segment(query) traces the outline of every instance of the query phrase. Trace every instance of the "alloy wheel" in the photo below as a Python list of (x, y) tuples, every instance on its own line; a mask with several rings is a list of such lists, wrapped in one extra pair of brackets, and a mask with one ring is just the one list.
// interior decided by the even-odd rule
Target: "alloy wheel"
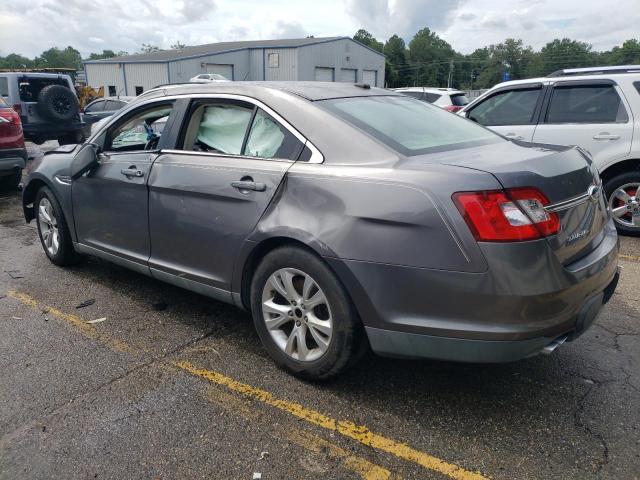
[(58, 223), (56, 215), (51, 202), (44, 196), (40, 201), (38, 207), (38, 222), (44, 246), (51, 256), (55, 256), (59, 250), (60, 244), (60, 234), (58, 228)]
[(278, 270), (271, 275), (265, 284), (262, 295), (262, 306), (263, 318), (268, 331), (274, 341), (282, 351), (290, 357), (299, 361), (313, 361), (319, 359), (328, 349), (332, 338), (333, 326), (333, 320), (330, 307), (326, 295), (311, 276), (297, 269), (291, 268), (284, 268)]
[(617, 223), (626, 227), (636, 228), (640, 228), (640, 182), (634, 182), (625, 184), (616, 189), (610, 196), (608, 203), (614, 219)]

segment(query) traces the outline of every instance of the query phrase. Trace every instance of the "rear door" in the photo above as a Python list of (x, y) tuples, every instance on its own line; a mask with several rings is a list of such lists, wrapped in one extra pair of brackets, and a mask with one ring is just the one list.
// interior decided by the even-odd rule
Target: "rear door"
[(615, 83), (609, 80), (599, 80), (589, 81), (579, 80), (559, 82), (553, 86), (543, 108), (543, 114), (534, 136), (535, 142), (565, 145), (577, 145), (590, 152), (598, 169), (606, 165), (629, 154), (631, 147), (633, 131), (633, 120), (631, 111)]
[(522, 84), (498, 90), (471, 108), (467, 113), (467, 118), (477, 122), (511, 139), (525, 141), (532, 141), (536, 127), (537, 118), (542, 104), (544, 89), (542, 83)]
[(149, 181), (149, 228), (152, 245), (150, 263), (153, 275), (164, 280), (186, 286), (214, 296), (230, 291), (234, 262), (244, 241), (252, 231), (277, 190), (287, 171), (303, 150), (303, 141), (285, 126), (276, 114), (247, 101), (225, 98), (193, 100), (183, 123), (176, 149), (162, 151), (156, 160)]

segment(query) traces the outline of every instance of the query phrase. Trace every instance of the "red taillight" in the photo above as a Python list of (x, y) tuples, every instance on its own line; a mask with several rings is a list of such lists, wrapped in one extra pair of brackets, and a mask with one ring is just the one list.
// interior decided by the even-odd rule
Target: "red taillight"
[(455, 204), (478, 241), (495, 242), (501, 242), (533, 240), (558, 233), (560, 226), (559, 216), (555, 213), (546, 211), (543, 207), (550, 203), (544, 194), (535, 188), (516, 188), (512, 189), (475, 192), (457, 192), (452, 197)]
[(18, 113), (19, 116), (22, 112), (22, 107), (20, 103), (19, 103), (12, 105), (13, 110)]
[(443, 109), (449, 112), (455, 113), (462, 109), (463, 108), (462, 106), (452, 105), (446, 105), (448, 106), (444, 106)]

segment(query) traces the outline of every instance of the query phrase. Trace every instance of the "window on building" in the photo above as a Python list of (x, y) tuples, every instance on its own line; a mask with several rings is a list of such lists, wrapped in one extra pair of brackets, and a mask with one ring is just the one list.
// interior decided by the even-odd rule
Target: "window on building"
[(628, 121), (628, 115), (624, 106), (614, 87), (610, 85), (559, 87), (554, 88), (546, 118), (546, 123), (624, 123)]
[(135, 95), (137, 96), (142, 94), (143, 92), (144, 91), (142, 86), (135, 86)]
[(110, 85), (108, 87), (108, 92), (109, 96), (116, 96), (117, 94), (116, 90), (116, 86)]
[(268, 56), (268, 64), (269, 68), (278, 68), (279, 66), (279, 54), (277, 53), (269, 53)]

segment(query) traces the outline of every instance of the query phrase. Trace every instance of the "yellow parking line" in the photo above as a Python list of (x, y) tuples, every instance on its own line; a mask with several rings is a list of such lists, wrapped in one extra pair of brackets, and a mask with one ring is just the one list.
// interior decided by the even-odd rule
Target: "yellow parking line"
[(79, 330), (85, 336), (91, 339), (100, 341), (111, 349), (119, 352), (136, 353), (135, 349), (126, 343), (98, 331), (94, 325), (88, 323), (81, 318), (75, 315), (66, 313), (50, 306), (40, 305), (38, 301), (27, 294), (11, 290), (6, 295), (19, 301), (23, 304), (35, 309), (41, 309), (46, 315), (50, 315), (66, 322)]
[(233, 391), (279, 409), (299, 418), (328, 430), (333, 431), (362, 444), (393, 455), (397, 457), (457, 480), (484, 480), (488, 478), (477, 472), (470, 471), (415, 449), (405, 444), (382, 436), (371, 431), (365, 426), (359, 426), (349, 421), (334, 419), (314, 410), (308, 409), (299, 404), (276, 398), (270, 392), (242, 383), (215, 371), (198, 368), (186, 361), (180, 361), (173, 364), (193, 375), (203, 378), (213, 383), (224, 386)]
[(619, 254), (619, 258), (624, 260), (628, 260), (638, 262), (640, 262), (640, 256), (631, 255), (623, 254)]

